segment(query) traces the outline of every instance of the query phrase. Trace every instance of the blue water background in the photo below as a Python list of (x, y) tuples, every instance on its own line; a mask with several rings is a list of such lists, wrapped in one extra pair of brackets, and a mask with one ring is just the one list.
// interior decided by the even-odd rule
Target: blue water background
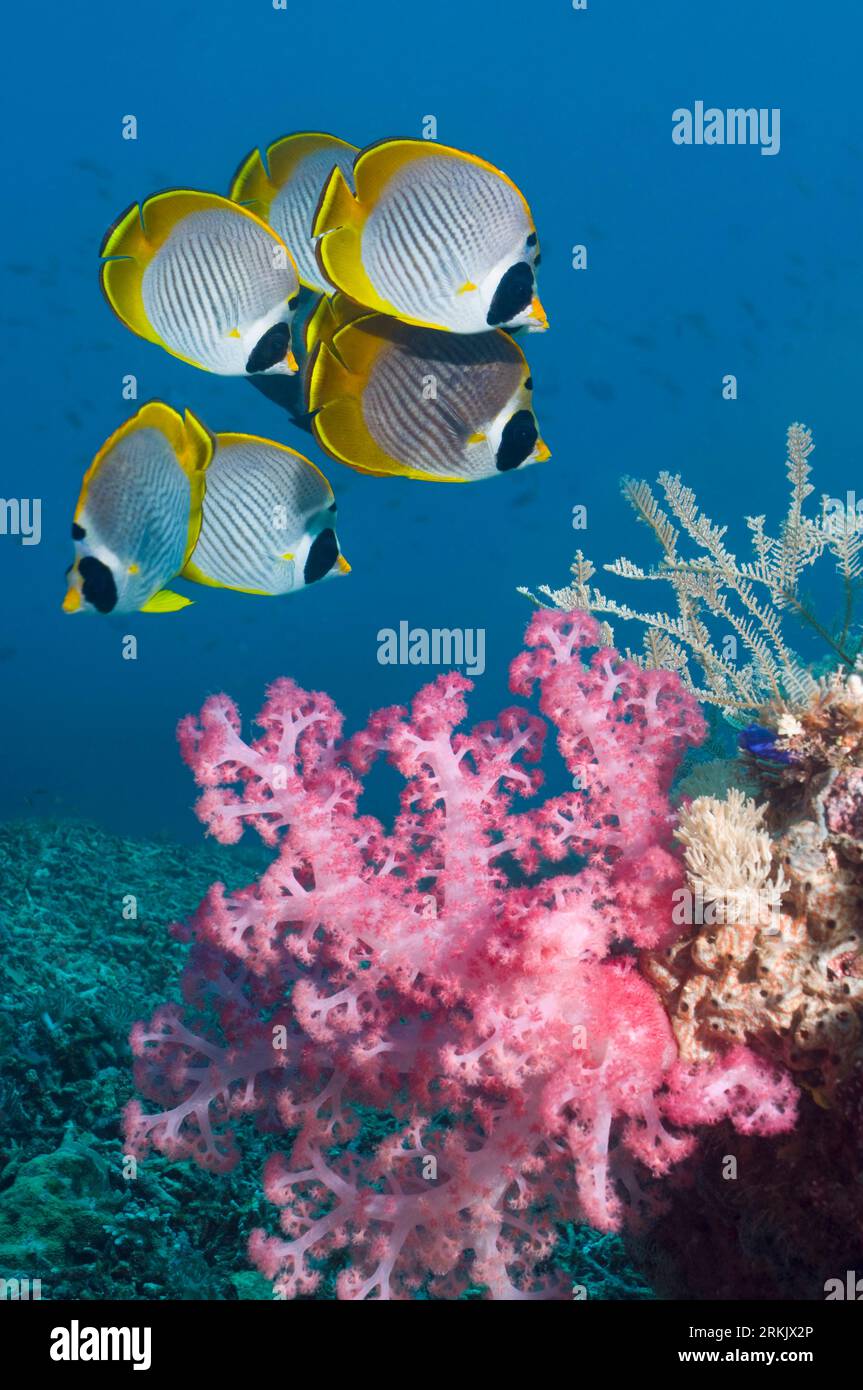
[[(680, 471), (720, 520), (784, 507), (784, 430), (798, 418), (815, 428), (818, 491), (861, 494), (861, 251), (860, 8), (845, 3), (594, 0), (580, 13), (566, 0), (435, 0), (435, 4), (293, 0), (280, 12), (269, 1), (89, 3), (85, 6), (18, 7), (5, 18), (2, 338), (6, 394), (0, 494), (43, 499), (43, 541), (36, 547), (0, 535), (2, 758), (0, 817), (32, 812), (91, 817), (120, 832), (195, 837), (191, 782), (175, 751), (174, 724), (210, 692), (227, 689), (249, 716), (260, 706), (265, 684), (282, 673), (332, 694), (354, 728), (372, 707), (406, 701), (428, 672), (377, 664), (377, 631), (384, 626), (485, 627), (488, 652), (472, 708), (488, 718), (507, 701), (506, 671), (530, 612), (516, 585), (564, 581), (577, 542), (599, 563), (622, 552), (651, 560), (651, 545), (618, 495), (620, 475)], [(224, 191), (246, 151), (295, 129), (327, 129), (361, 146), (388, 135), (420, 136), (426, 115), (437, 117), (439, 139), (492, 159), (529, 197), (542, 243), (541, 289), (552, 331), (522, 339), (533, 369), (537, 413), (554, 460), (524, 473), (465, 488), (364, 478), (329, 460), (248, 382), (202, 374), (131, 335), (111, 314), (98, 289), (98, 248), (105, 229), (125, 206), (169, 185)], [(196, 411), (212, 430), (249, 430), (307, 451), (328, 473), (340, 505), (340, 536), (354, 573), (293, 599), (267, 600), (197, 589), (195, 607), (170, 617), (69, 618), (60, 612), (72, 514), (82, 474), (100, 443), (135, 409), (120, 396), (125, 374), (138, 377), (139, 403), (153, 396)], [(695, 103), (781, 108), (781, 153), (767, 158), (754, 148), (680, 148), (671, 142), (672, 110)], [(739, 400), (722, 401), (721, 377), (738, 375)], [(588, 245), (588, 271), (571, 269), (573, 244)], [(138, 636), (138, 661), (121, 659), (123, 634)], [(572, 508), (588, 507), (588, 532), (572, 531)], [(137, 116), (138, 141), (120, 138), (124, 115)]]

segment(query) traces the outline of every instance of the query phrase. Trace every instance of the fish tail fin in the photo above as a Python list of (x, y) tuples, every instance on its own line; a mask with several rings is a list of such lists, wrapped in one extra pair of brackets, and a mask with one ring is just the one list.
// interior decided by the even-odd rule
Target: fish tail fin
[(357, 303), (383, 313), (393, 313), (393, 307), (383, 299), (372, 284), (364, 266), (362, 254), (362, 236), (368, 213), (367, 208), (357, 201), (341, 169), (337, 165), (324, 187), (312, 225), (313, 235), (318, 238), (315, 250), (319, 267), (325, 280)]
[(323, 189), (312, 223), (312, 235), (317, 238), (316, 257), (324, 278), (333, 285), (348, 292), (351, 285), (367, 278), (362, 266), (361, 251), (361, 234), (366, 214), (357, 201), (340, 167), (335, 167)]
[(312, 235), (317, 237), (338, 228), (349, 228), (360, 229), (365, 221), (366, 213), (357, 200), (341, 169), (336, 165), (324, 187), (312, 223)]
[(260, 150), (256, 147), (242, 160), (235, 173), (231, 182), (229, 195), (232, 201), (248, 206), (264, 217), (268, 215), (271, 202), (278, 190), (268, 175)]
[(318, 410), (335, 400), (348, 397), (358, 399), (362, 385), (361, 380), (350, 372), (326, 341), (320, 341), (317, 346), (310, 367), (308, 382), (308, 411)]
[(114, 313), (136, 334), (155, 342), (156, 336), (149, 323), (143, 303), (141, 289), (144, 270), (153, 253), (144, 228), (140, 205), (134, 202), (112, 225), (105, 234), (100, 250), (103, 261), (101, 269), (101, 287)]
[(213, 458), (215, 450), (215, 438), (207, 428), (190, 410), (186, 409), (183, 424), (183, 442), (177, 452), (178, 460), (190, 482), (190, 512), (186, 546), (184, 554), (184, 565), (192, 554), (199, 538), (203, 519), (203, 507), (206, 488), (206, 472)]
[(332, 299), (326, 295), (321, 295), (314, 309), (307, 320), (304, 331), (305, 339), (305, 346), (307, 358), (311, 357), (319, 343), (323, 342), (330, 344), (339, 326)]
[(307, 357), (311, 357), (319, 343), (324, 342), (332, 349), (335, 335), (344, 327), (353, 321), (368, 315), (368, 310), (363, 306), (355, 303), (342, 293), (338, 292), (333, 295), (323, 295), (307, 321), (305, 329), (305, 341)]

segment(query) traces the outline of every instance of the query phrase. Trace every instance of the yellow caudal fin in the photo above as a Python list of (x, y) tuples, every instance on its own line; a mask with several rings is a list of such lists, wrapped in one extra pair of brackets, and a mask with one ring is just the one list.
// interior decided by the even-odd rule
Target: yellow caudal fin
[(238, 167), (231, 181), (229, 196), (233, 202), (247, 206), (264, 218), (268, 216), (270, 204), (278, 189), (269, 177), (260, 150), (256, 147), (244, 159)]
[(312, 225), (313, 236), (317, 237), (316, 258), (324, 279), (357, 303), (382, 313), (395, 314), (395, 308), (379, 295), (368, 277), (362, 258), (362, 234), (370, 205), (361, 205), (354, 196), (341, 170), (336, 166), (324, 187)]
[(188, 408), (185, 413), (182, 442), (175, 448), (179, 462), (190, 482), (190, 511), (186, 545), (184, 553), (184, 563), (189, 559), (198, 541), (203, 518), (203, 506), (206, 489), (206, 472), (213, 458), (215, 449), (215, 437)]
[(336, 229), (351, 227), (359, 230), (365, 221), (367, 213), (360, 205), (340, 168), (335, 167), (323, 188), (312, 223), (312, 234), (315, 238)]
[(380, 355), (392, 346), (391, 329), (392, 320), (378, 314), (361, 314), (337, 329), (330, 344), (330, 349), (341, 361), (350, 374), (365, 383), (375, 362)]
[(103, 261), (101, 269), (101, 283), (104, 294), (115, 313), (137, 335), (154, 342), (161, 341), (149, 322), (144, 308), (141, 291), (144, 270), (154, 252), (147, 239), (142, 222), (140, 204), (131, 205), (117, 220), (105, 235), (100, 251)]
[(306, 357), (310, 358), (318, 344), (322, 342), (330, 344), (339, 326), (334, 309), (333, 299), (326, 295), (321, 295), (315, 307), (309, 316), (304, 327), (304, 338)]
[(305, 344), (307, 357), (310, 357), (320, 342), (324, 342), (331, 347), (336, 333), (347, 324), (368, 316), (367, 308), (354, 302), (342, 293), (338, 292), (331, 296), (323, 295), (305, 324)]
[(322, 408), (336, 399), (347, 397), (358, 397), (362, 389), (362, 382), (349, 373), (342, 362), (325, 342), (320, 342), (317, 347), (310, 365), (307, 381), (307, 409), (311, 412)]
[(194, 601), (167, 589), (162, 589), (154, 595), (141, 606), (139, 611), (146, 613), (171, 613), (192, 605)]

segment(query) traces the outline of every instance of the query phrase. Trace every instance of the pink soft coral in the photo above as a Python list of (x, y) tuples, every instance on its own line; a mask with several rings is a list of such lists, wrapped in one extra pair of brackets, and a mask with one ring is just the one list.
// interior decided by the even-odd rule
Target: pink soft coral
[[(527, 696), (538, 683), (542, 713), (553, 723), (575, 790), (516, 813), (513, 801), (537, 793), (546, 721), (518, 707), (460, 734), (470, 682), (456, 674), (443, 675), (416, 695), (410, 715), (398, 707), (374, 713), (364, 731), (344, 742), (341, 717), (329, 698), (280, 680), (270, 689), (256, 741), (244, 742), (235, 706), (218, 696), (179, 726), (182, 751), (204, 791), (197, 812), (218, 840), (234, 843), (249, 824), (279, 853), (257, 885), (230, 896), (216, 884), (184, 933), (194, 943), (186, 973), (186, 1000), (219, 1026), (198, 1036), (169, 1008), (133, 1034), (139, 1088), (164, 1109), (149, 1115), (134, 1103), (126, 1114), (129, 1143), (140, 1154), (149, 1145), (224, 1170), (236, 1159), (230, 1118), (253, 1110), (264, 1124), (295, 1133), (289, 1159), (276, 1154), (265, 1171), (266, 1192), (282, 1210), (282, 1236), (253, 1235), (251, 1256), (286, 1298), (315, 1289), (322, 1257), (349, 1246), (350, 1269), (339, 1277), (340, 1297), (405, 1297), (426, 1283), (436, 1295), (454, 1297), (472, 1281), (496, 1298), (556, 1295), (549, 1267), (555, 1220), (586, 1220), (605, 1230), (640, 1212), (651, 1183), (692, 1148), (692, 1136), (664, 1124), (664, 1112), (686, 1124), (741, 1114), (748, 1128), (758, 1125), (758, 1106), (724, 1097), (714, 1072), (703, 1089), (696, 1074), (675, 1071), (676, 1048), (665, 1012), (632, 955), (667, 939), (671, 896), (683, 877), (670, 843), (669, 783), (684, 747), (703, 736), (699, 707), (672, 673), (641, 670), (608, 648), (582, 658), (598, 641), (598, 626), (587, 614), (536, 615), (510, 675), (513, 691)], [(407, 780), (392, 834), (358, 809), (363, 776), (382, 752)], [(353, 1144), (357, 1106), (380, 1107), (395, 1116), (395, 1133), (369, 1155)], [(762, 1106), (775, 1127), (771, 1080), (739, 1054), (733, 1060), (741, 1086), (760, 1086)]]

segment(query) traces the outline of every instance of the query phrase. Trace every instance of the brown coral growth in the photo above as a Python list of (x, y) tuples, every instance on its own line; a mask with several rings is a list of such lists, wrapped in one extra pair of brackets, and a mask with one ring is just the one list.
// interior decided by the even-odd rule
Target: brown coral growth
[(684, 1060), (706, 1061), (721, 1047), (745, 1042), (787, 1066), (823, 1106), (835, 1104), (837, 1090), (863, 1055), (863, 749), (863, 684), (857, 674), (822, 681), (805, 707), (764, 710), (764, 721), (777, 735), (776, 748), (786, 760), (763, 771), (769, 800), (761, 807), (733, 788), (724, 801), (702, 796), (681, 811), (677, 835), (684, 845), (690, 902), (698, 909), (689, 918), (696, 929), (645, 962), (645, 970), (664, 998)]

